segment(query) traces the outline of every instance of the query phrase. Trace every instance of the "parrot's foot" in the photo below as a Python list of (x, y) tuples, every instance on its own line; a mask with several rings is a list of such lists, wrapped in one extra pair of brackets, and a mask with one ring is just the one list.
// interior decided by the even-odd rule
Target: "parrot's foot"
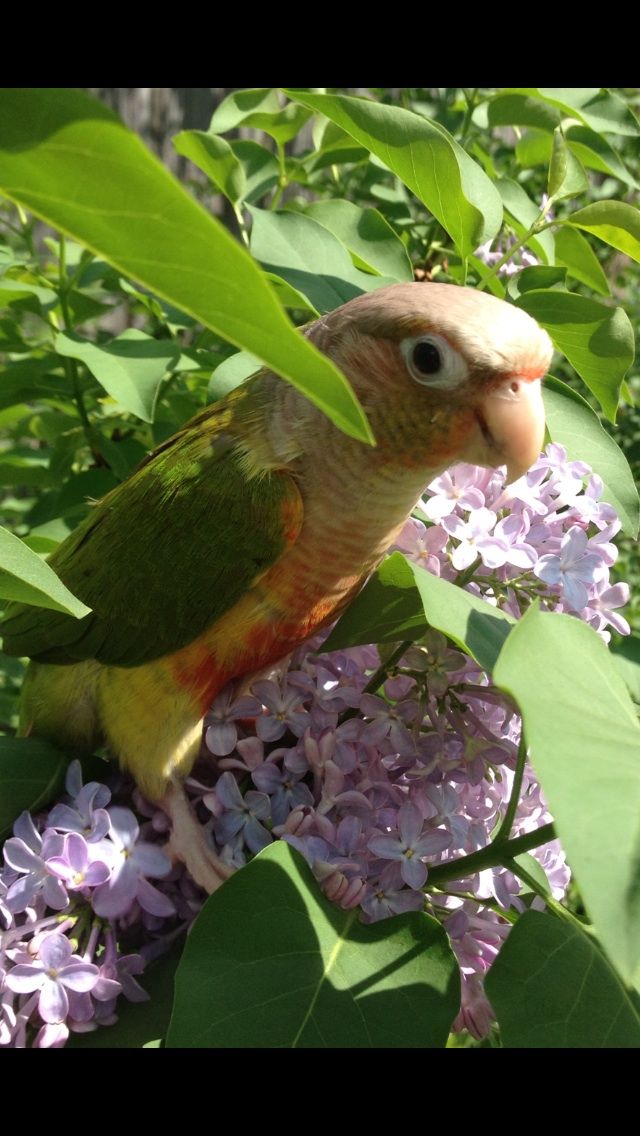
[(222, 862), (208, 844), (205, 834), (190, 806), (182, 786), (172, 783), (159, 805), (168, 815), (172, 824), (171, 837), (165, 849), (172, 860), (182, 860), (195, 882), (211, 895), (214, 891), (232, 875), (235, 869)]

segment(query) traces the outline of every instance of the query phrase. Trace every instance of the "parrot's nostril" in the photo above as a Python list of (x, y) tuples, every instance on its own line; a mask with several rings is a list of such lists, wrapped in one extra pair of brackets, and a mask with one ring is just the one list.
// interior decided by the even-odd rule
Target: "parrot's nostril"
[(515, 394), (519, 392), (520, 386), (519, 388), (519, 384), (517, 381), (513, 381), (510, 385), (510, 390)]

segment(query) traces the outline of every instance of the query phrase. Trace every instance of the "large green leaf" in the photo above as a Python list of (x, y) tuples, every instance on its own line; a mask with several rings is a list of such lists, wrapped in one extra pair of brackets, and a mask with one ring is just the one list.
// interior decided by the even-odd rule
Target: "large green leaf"
[(371, 642), (382, 643), (416, 639), (430, 626), (441, 631), (470, 654), (484, 669), (491, 670), (514, 621), (510, 616), (461, 588), (428, 572), (396, 552), (391, 554), (379, 567), (333, 629), (322, 649), (330, 651)]
[(593, 1048), (640, 1048), (640, 1020), (629, 995), (597, 945), (577, 927), (557, 918), (535, 911), (529, 911), (519, 919), (502, 948), (485, 981), (485, 986), (500, 1025), (503, 1045), (508, 1048)]
[(635, 633), (624, 638), (612, 646), (612, 652), (615, 663), (626, 684), (633, 699), (640, 704), (640, 634)]
[(28, 738), (0, 737), (0, 839), (9, 834), (14, 821), (24, 810), (35, 811), (52, 801), (63, 788), (68, 759), (61, 751), (42, 739)]
[(612, 437), (604, 430), (598, 417), (586, 401), (573, 389), (556, 379), (550, 377), (546, 380), (543, 390), (547, 427), (553, 441), (559, 442), (565, 447), (569, 459), (586, 461), (604, 481), (603, 499), (614, 506), (620, 518), (624, 531), (635, 538), (640, 522), (638, 493), (632, 471), (624, 454)]
[(59, 354), (82, 361), (108, 393), (121, 407), (147, 422), (153, 422), (159, 388), (168, 369), (178, 362), (180, 355), (180, 347), (170, 339), (157, 340), (139, 330), (129, 329), (108, 343), (100, 346), (73, 333), (59, 333), (54, 344)]
[(640, 961), (640, 729), (628, 691), (604, 643), (592, 629), (573, 617), (530, 609), (516, 625), (503, 647), (494, 671), (494, 681), (518, 701), (533, 764), (583, 897), (603, 945), (625, 980), (631, 981)]
[(614, 200), (607, 200), (593, 203), (574, 213), (568, 219), (570, 224), (590, 232), (595, 236), (623, 252), (636, 261), (640, 261), (640, 210), (630, 204)]
[(190, 130), (180, 132), (172, 139), (177, 153), (193, 162), (234, 205), (242, 199), (246, 190), (246, 176), (242, 164), (227, 141), (217, 136), (201, 131)]
[(625, 375), (634, 358), (635, 349), (633, 331), (628, 317), (622, 308), (609, 308), (596, 301), (573, 293), (542, 290), (528, 292), (519, 298), (518, 303), (548, 331), (556, 347), (564, 353), (599, 401), (606, 416), (614, 422), (618, 405), (620, 388)]
[(0, 191), (70, 235), (169, 302), (182, 309), (241, 348), (249, 351), (297, 386), (347, 433), (362, 440), (371, 440), (370, 429), (350, 387), (334, 366), (291, 326), (263, 274), (225, 228), (198, 205), (111, 111), (76, 89), (4, 88), (0, 102)]
[(556, 262), (566, 267), (571, 275), (595, 291), (606, 296), (610, 295), (609, 283), (597, 257), (586, 238), (576, 229), (567, 224), (558, 228), (555, 233), (555, 248)]
[(90, 609), (72, 595), (53, 570), (37, 555), (33, 552), (16, 536), (0, 527), (0, 598), (14, 600), (67, 613), (79, 618), (89, 613)]
[[(594, 169), (617, 178), (626, 184), (638, 188), (638, 183), (625, 165), (617, 151), (600, 135), (586, 127), (574, 124), (565, 125), (564, 132), (569, 149), (585, 168)], [(542, 129), (531, 129), (516, 144), (516, 157), (521, 168), (546, 164), (550, 161), (552, 150), (552, 137)]]
[(220, 104), (213, 115), (209, 129), (211, 133), (223, 133), (241, 126), (254, 128), (265, 132), (282, 145), (295, 136), (310, 116), (309, 111), (294, 103), (287, 103), (283, 107), (276, 89), (246, 89), (230, 93)]
[(370, 208), (364, 209), (349, 201), (337, 199), (313, 202), (305, 211), (305, 216), (310, 216), (332, 232), (353, 256), (357, 267), (400, 281), (413, 281), (413, 270), (405, 247), (388, 222), (378, 210)]
[(274, 843), (234, 876), (208, 900), (191, 931), (176, 977), (176, 998), (166, 1046), (176, 1048), (443, 1048), (459, 1003), (458, 967), (443, 929), (433, 918), (416, 912), (367, 926), (359, 922), (356, 911), (344, 912), (325, 900), (306, 862), (284, 842)]
[(456, 142), (442, 126), (408, 110), (380, 104), (370, 100), (346, 96), (317, 94), (290, 90), (288, 94), (310, 108), (324, 114), (384, 162), (427, 207), (451, 236), (461, 254), (466, 257), (476, 248), (494, 237), (500, 228), (502, 213), (500, 198), (493, 184), (484, 171)]
[(595, 133), (606, 132), (629, 136), (637, 136), (640, 128), (631, 108), (623, 99), (611, 92), (598, 88), (505, 88), (490, 102), (489, 117), (492, 124), (527, 125), (551, 131), (558, 125), (563, 117), (576, 118)]
[(309, 299), (318, 312), (330, 311), (365, 291), (393, 282), (385, 277), (365, 273), (356, 268), (344, 245), (325, 227), (306, 215), (290, 211), (269, 211), (251, 207), (250, 211), (253, 221), (251, 236), (251, 251), (267, 270), (274, 272)]

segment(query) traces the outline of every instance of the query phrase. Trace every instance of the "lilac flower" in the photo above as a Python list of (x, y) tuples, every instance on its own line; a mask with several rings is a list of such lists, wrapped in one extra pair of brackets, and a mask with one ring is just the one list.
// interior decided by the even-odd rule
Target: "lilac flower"
[(630, 627), (628, 621), (615, 610), (628, 603), (630, 596), (629, 586), (625, 583), (618, 583), (591, 597), (583, 613), (583, 617), (599, 631), (609, 623), (619, 634), (626, 635), (630, 634)]
[(71, 805), (59, 804), (52, 809), (49, 816), (49, 826), (64, 832), (73, 832), (82, 834), (91, 843), (101, 841), (109, 830), (109, 817), (106, 808), (111, 798), (111, 793), (107, 786), (97, 782), (91, 782), (82, 787), (80, 761), (74, 761), (69, 766), (66, 779), (66, 788), (73, 799)]
[(494, 559), (496, 554), (499, 563), (504, 563), (502, 556), (508, 547), (504, 541), (492, 535), (497, 519), (496, 513), (484, 506), (472, 514), (468, 522), (463, 522), (459, 516), (453, 514), (445, 518), (442, 523), (446, 532), (460, 542), (451, 555), (452, 566), (458, 571), (466, 569), (479, 557), (490, 567), (495, 566)]
[(450, 834), (438, 829), (429, 829), (423, 836), (424, 819), (415, 805), (407, 803), (398, 810), (398, 822), (399, 836), (381, 835), (372, 837), (367, 847), (379, 858), (400, 861), (402, 878), (409, 887), (419, 889), (424, 886), (427, 876), (427, 867), (421, 858), (441, 851), (449, 847), (452, 841)]
[(63, 837), (51, 830), (47, 830), (42, 838), (38, 833), (28, 813), (23, 813), (14, 826), (14, 832), (22, 833), (23, 838), (16, 836), (8, 839), (4, 846), (4, 860), (20, 877), (8, 887), (4, 905), (13, 913), (24, 912), (32, 903), (38, 894), (42, 892), (45, 903), (55, 910), (61, 910), (68, 905), (68, 896), (62, 884), (50, 871), (47, 862), (49, 858), (60, 854), (63, 849)]
[(225, 771), (216, 784), (216, 795), (224, 810), (219, 818), (214, 821), (214, 831), (220, 844), (226, 844), (241, 833), (250, 851), (256, 853), (271, 842), (271, 835), (260, 822), (270, 816), (270, 805), (269, 798), (265, 793), (248, 791), (243, 798), (233, 774)]
[(132, 812), (126, 808), (114, 807), (110, 811), (111, 823), (110, 838), (113, 845), (111, 878), (96, 889), (93, 899), (95, 913), (106, 918), (114, 918), (126, 914), (136, 900), (143, 910), (153, 915), (162, 916), (173, 914), (175, 908), (172, 902), (149, 883), (147, 877), (162, 878), (170, 872), (171, 866), (167, 857), (157, 846), (147, 843), (138, 843), (139, 827)]
[(280, 825), (284, 823), (290, 811), (296, 807), (314, 804), (314, 798), (309, 788), (301, 779), (303, 775), (300, 771), (294, 772), (286, 768), (286, 757), (282, 768), (272, 762), (263, 763), (261, 767), (255, 770), (253, 774), (253, 781), (257, 789), (271, 798), (271, 814), (274, 825)]
[(377, 696), (366, 694), (360, 699), (360, 710), (362, 715), (371, 720), (362, 732), (362, 742), (375, 745), (387, 738), (396, 750), (412, 745), (411, 733), (406, 726), (416, 721), (418, 706), (415, 701), (410, 700), (399, 702), (394, 707)]
[(75, 890), (91, 887), (95, 887), (106, 882), (111, 874), (110, 869), (104, 861), (90, 858), (90, 847), (82, 836), (75, 832), (71, 832), (65, 839), (63, 855), (50, 857), (46, 865), (58, 878), (64, 881), (68, 890)]
[(405, 888), (400, 865), (396, 863), (390, 863), (383, 870), (375, 886), (369, 887), (362, 903), (363, 910), (370, 921), (376, 921), (387, 918), (396, 914), (403, 914), (412, 910), (420, 910), (424, 908), (424, 897), (420, 891)]
[(5, 981), (8, 988), (18, 993), (29, 993), (39, 990), (38, 1010), (43, 1021), (47, 1023), (65, 1022), (69, 1007), (68, 990), (83, 992), (91, 991), (98, 981), (99, 971), (95, 965), (83, 962), (81, 958), (73, 954), (70, 942), (64, 935), (53, 933), (42, 939), (36, 956), (31, 964), (18, 964), (7, 974)]
[(424, 505), (425, 514), (433, 521), (440, 522), (457, 508), (462, 508), (468, 511), (479, 510), (485, 506), (485, 498), (479, 483), (484, 480), (484, 472), (473, 466), (460, 462), (431, 483), (428, 490), (430, 494)]
[(589, 586), (595, 583), (597, 573), (602, 568), (602, 560), (596, 553), (587, 551), (588, 539), (583, 530), (574, 525), (562, 538), (560, 553), (542, 556), (534, 568), (535, 574), (546, 583), (561, 588), (565, 600), (571, 610), (580, 611), (586, 607), (589, 599)]
[(308, 713), (301, 709), (302, 696), (300, 691), (294, 687), (290, 687), (286, 681), (281, 686), (272, 680), (263, 680), (253, 684), (252, 689), (268, 712), (257, 718), (256, 731), (259, 738), (266, 742), (272, 742), (282, 737), (288, 728), (298, 737), (302, 735), (308, 723)]
[(207, 726), (205, 738), (206, 744), (210, 751), (218, 756), (225, 756), (231, 753), (235, 747), (239, 735), (235, 723), (239, 719), (257, 717), (261, 711), (261, 706), (257, 699), (249, 696), (234, 699), (231, 687), (227, 687), (217, 696), (207, 717)]

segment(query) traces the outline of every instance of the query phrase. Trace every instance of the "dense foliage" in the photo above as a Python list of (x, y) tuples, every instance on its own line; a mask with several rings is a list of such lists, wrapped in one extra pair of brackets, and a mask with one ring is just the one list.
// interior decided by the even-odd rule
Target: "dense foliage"
[[(217, 107), (208, 132), (182, 131), (174, 145), (196, 168), (184, 190), (108, 110), (74, 90), (2, 89), (0, 100), (0, 419), (4, 525), (0, 533), (0, 596), (82, 615), (85, 610), (44, 561), (96, 500), (126, 478), (146, 452), (265, 363), (296, 385), (350, 435), (370, 442), (367, 420), (342, 375), (293, 329), (361, 293), (395, 281), (445, 281), (485, 289), (524, 308), (548, 330), (557, 352), (545, 395), (549, 444), (528, 475), (507, 489), (502, 474), (461, 465), (432, 484), (391, 554), (329, 635), (299, 651), (280, 682), (261, 682), (239, 703), (223, 692), (207, 720), (206, 747), (218, 760), (199, 764), (188, 787), (196, 811), (235, 875), (207, 903), (187, 876), (162, 856), (166, 820), (97, 756), (83, 768), (41, 741), (14, 737), (22, 663), (1, 657), (0, 835), (8, 837), (0, 886), (1, 1045), (91, 1045), (383, 1047), (488, 1044), (515, 1047), (636, 1047), (639, 1043), (640, 918), (635, 900), (640, 802), (640, 749), (635, 699), (640, 699), (640, 638), (633, 632), (638, 599), (620, 612), (637, 580), (639, 421), (634, 406), (634, 326), (640, 309), (637, 90), (508, 88), (372, 90), (369, 100), (314, 90), (239, 90)], [(233, 235), (208, 211), (214, 195), (224, 195)]]

